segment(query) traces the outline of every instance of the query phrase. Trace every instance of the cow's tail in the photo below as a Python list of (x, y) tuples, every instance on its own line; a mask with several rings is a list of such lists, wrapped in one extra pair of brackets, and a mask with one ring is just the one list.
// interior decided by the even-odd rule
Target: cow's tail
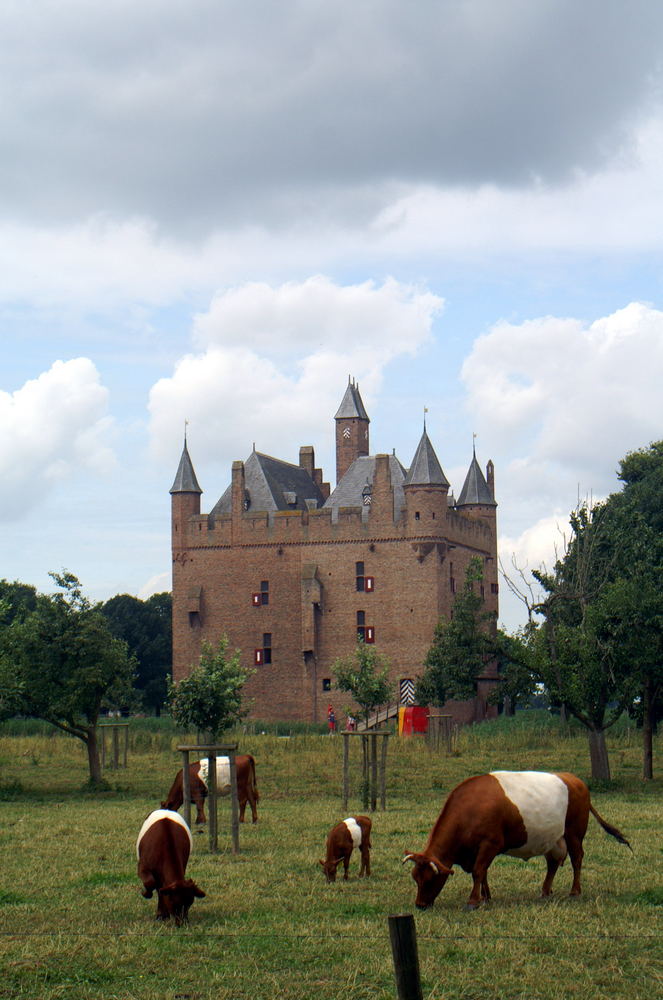
[(256, 780), (256, 775), (255, 762), (254, 758), (251, 754), (247, 754), (250, 765), (250, 782), (253, 792), (256, 804), (260, 798)]
[(633, 853), (633, 850), (628, 840), (620, 830), (605, 821), (590, 802), (589, 807), (590, 811), (597, 821), (606, 832), (620, 842), (628, 847)]

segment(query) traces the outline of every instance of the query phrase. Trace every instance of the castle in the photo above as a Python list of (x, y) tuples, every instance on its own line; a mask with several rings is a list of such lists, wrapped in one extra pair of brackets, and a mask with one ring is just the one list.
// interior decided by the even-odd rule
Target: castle
[[(456, 589), (462, 587), (470, 558), (482, 558), (485, 610), (498, 613), (496, 509), (493, 464), (488, 462), (485, 478), (474, 454), (458, 500), (454, 498), (425, 428), (408, 469), (392, 454), (369, 455), (369, 419), (356, 384), (349, 380), (336, 419), (336, 487), (332, 492), (316, 465), (312, 446), (300, 447), (298, 466), (254, 451), (245, 462), (233, 462), (231, 483), (208, 515), (201, 512), (201, 493), (186, 442), (172, 489), (173, 627), (173, 676), (177, 682), (198, 662), (201, 640), (215, 642), (226, 633), (232, 649), (239, 648), (243, 665), (256, 671), (244, 687), (255, 719), (324, 721), (330, 701), (340, 710), (349, 698), (334, 689), (333, 661), (353, 653), (359, 635), (387, 657), (400, 703), (412, 702), (416, 676), (421, 672), (439, 619), (451, 617)], [(488, 665), (473, 701), (445, 706), (461, 722), (476, 721), (496, 712), (485, 699), (495, 681), (494, 666)]]

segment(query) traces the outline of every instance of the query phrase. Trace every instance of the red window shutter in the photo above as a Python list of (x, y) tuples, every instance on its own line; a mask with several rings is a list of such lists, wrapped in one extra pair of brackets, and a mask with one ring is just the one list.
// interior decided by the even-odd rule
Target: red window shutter
[(252, 605), (255, 607), (262, 605), (262, 594), (258, 592), (252, 594)]
[(258, 666), (263, 664), (263, 651), (262, 647), (254, 650), (254, 664)]
[(365, 576), (365, 591), (370, 592), (374, 590), (374, 578), (371, 576)]
[(374, 631), (374, 627), (368, 625), (365, 630), (365, 643), (375, 643)]

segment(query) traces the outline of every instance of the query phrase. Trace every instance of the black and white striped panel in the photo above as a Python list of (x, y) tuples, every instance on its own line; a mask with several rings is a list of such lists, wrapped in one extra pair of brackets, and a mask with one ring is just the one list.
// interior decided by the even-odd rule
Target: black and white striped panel
[(407, 678), (400, 679), (400, 703), (403, 705), (410, 705), (414, 704), (415, 698), (415, 685), (414, 680)]

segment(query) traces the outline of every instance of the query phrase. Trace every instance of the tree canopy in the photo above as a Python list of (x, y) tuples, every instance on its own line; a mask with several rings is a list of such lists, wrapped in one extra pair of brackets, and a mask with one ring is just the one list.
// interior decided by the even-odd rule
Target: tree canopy
[(241, 666), (239, 649), (229, 655), (228, 651), (229, 641), (225, 634), (215, 647), (207, 641), (203, 641), (199, 661), (188, 676), (177, 683), (170, 683), (168, 696), (172, 716), (180, 728), (194, 728), (213, 743), (224, 731), (234, 725), (246, 715), (248, 707), (243, 706), (243, 686), (253, 671), (246, 670)]
[(150, 596), (146, 601), (127, 594), (116, 595), (101, 605), (101, 610), (108, 622), (110, 630), (115, 637), (124, 640), (136, 662), (134, 686), (140, 694), (144, 708), (159, 714), (167, 696), (167, 685), (172, 666), (172, 600), (169, 591)]
[(336, 685), (340, 690), (350, 693), (360, 708), (363, 719), (367, 722), (371, 711), (388, 702), (393, 694), (393, 686), (389, 680), (389, 664), (385, 656), (359, 638), (353, 655), (335, 660), (332, 667), (335, 677)]
[(660, 714), (663, 689), (663, 590), (660, 585), (663, 565), (663, 441), (628, 455), (620, 462), (618, 477), (625, 486), (600, 504), (580, 506), (570, 517), (571, 535), (568, 546), (551, 573), (534, 572), (546, 594), (536, 609), (544, 621), (532, 634), (533, 666), (554, 703), (562, 705), (588, 729), (592, 772), (595, 778), (609, 779), (610, 771), (604, 733), (625, 710), (643, 720), (644, 777), (652, 777), (652, 731)]
[(484, 610), (484, 601), (480, 589), (483, 576), (482, 564), (480, 558), (473, 558), (468, 565), (462, 590), (456, 597), (453, 607), (453, 617), (449, 620), (440, 620), (435, 629), (433, 641), (425, 661), (423, 674), (418, 680), (415, 696), (418, 703), (442, 705), (448, 700), (467, 700), (475, 697), (477, 689), (477, 678), (484, 672), (486, 661), (496, 653), (495, 639), (490, 627), (495, 617)]
[(97, 726), (102, 707), (118, 708), (130, 697), (134, 664), (124, 642), (113, 637), (101, 612), (84, 597), (78, 578), (66, 571), (61, 574), (50, 574), (60, 591), (52, 595), (36, 594), (33, 602), (31, 596), (0, 633), (3, 674), (12, 678), (13, 687), (12, 710), (47, 721), (63, 731), (80, 739), (86, 745), (91, 783), (100, 783), (101, 777), (97, 738)]

